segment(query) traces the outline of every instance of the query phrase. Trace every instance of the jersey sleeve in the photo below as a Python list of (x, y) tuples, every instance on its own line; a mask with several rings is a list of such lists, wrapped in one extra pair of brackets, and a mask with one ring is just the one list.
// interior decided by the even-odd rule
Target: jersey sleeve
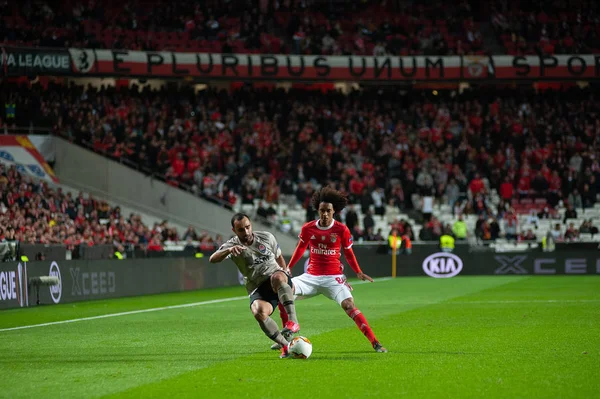
[(348, 249), (352, 247), (353, 243), (353, 238), (351, 233), (347, 226), (344, 225), (344, 227), (342, 235), (342, 246), (344, 249)]
[[(217, 252), (218, 251), (220, 251), (229, 249), (236, 245), (232, 240), (229, 240), (225, 242), (218, 248)], [(228, 258), (232, 257), (231, 256), (231, 254), (226, 257)]]
[(275, 258), (277, 258), (282, 255), (280, 247), (274, 235), (270, 233), (269, 234), (269, 240), (272, 250), (272, 251), (275, 256)]
[(218, 251), (225, 250), (231, 248), (235, 245), (231, 240), (229, 240), (225, 242), (218, 248)]
[(304, 243), (309, 243), (310, 237), (308, 229), (308, 224), (304, 224), (301, 229), (300, 233), (298, 236), (300, 240)]
[(289, 270), (301, 259), (309, 245), (310, 241), (310, 234), (308, 222), (302, 226), (301, 231), (299, 235), (299, 241), (290, 260), (288, 263)]

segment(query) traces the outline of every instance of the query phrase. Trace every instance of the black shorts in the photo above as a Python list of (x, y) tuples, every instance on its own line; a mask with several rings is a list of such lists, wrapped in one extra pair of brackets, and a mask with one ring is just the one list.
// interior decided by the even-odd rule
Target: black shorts
[[(278, 294), (274, 292), (271, 284), (270, 275), (269, 278), (262, 283), (250, 296), (250, 307), (254, 301), (259, 299), (268, 302), (272, 305), (274, 311), (278, 306), (279, 301)], [(288, 285), (293, 289), (292, 281), (291, 277), (286, 273)]]

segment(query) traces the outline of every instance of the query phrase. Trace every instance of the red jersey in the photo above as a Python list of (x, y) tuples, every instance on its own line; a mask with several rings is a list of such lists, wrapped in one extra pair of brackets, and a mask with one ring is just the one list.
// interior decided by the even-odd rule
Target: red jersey
[(310, 250), (310, 258), (307, 273), (313, 275), (334, 275), (343, 274), (343, 265), (340, 260), (341, 252), (341, 248), (348, 249), (353, 246), (352, 236), (347, 226), (335, 220), (331, 226), (325, 228), (320, 226), (317, 220), (304, 224), (299, 235), (300, 240), (304, 243), (308, 243)]

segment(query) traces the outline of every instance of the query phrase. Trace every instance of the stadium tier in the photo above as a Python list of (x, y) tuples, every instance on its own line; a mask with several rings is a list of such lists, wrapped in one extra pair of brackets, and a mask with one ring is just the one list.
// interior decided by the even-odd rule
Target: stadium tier
[(459, 0), (421, 4), (405, 1), (378, 2), (314, 1), (262, 1), (258, 8), (254, 2), (235, 0), (230, 1), (172, 2), (157, 0), (140, 3), (132, 1), (110, 3), (64, 1), (60, 5), (48, 3), (38, 7), (38, 2), (3, 3), (0, 13), (0, 38), (4, 44), (49, 47), (67, 47), (192, 52), (338, 55), (432, 55), (482, 55), (486, 53), (518, 55), (541, 54), (575, 54), (598, 53), (600, 26), (597, 21), (598, 9), (594, 2), (585, 1), (542, 3), (527, 1), (506, 1), (478, 2)]
[(600, 122), (595, 117), (600, 111), (600, 104), (590, 88), (538, 91), (528, 88), (511, 89), (483, 88), (435, 95), (412, 89), (399, 96), (395, 89), (375, 88), (351, 92), (242, 88), (225, 92), (210, 88), (196, 93), (191, 86), (174, 89), (100, 88), (50, 83), (46, 88), (3, 83), (1, 97), (13, 100), (15, 108), (3, 118), (5, 125), (46, 127), (54, 133), (151, 174), (162, 176), (171, 186), (183, 188), (230, 208), (250, 210), (286, 231), (297, 231), (303, 222), (316, 217), (308, 205), (311, 192), (318, 186), (328, 184), (346, 191), (356, 206), (358, 221), (350, 225), (356, 238), (384, 237), (402, 220), (409, 223), (408, 236), (415, 240), (436, 241), (443, 232), (451, 232), (459, 214), (464, 215), (470, 235), (486, 240), (532, 238), (549, 230), (551, 219), (560, 219), (560, 228), (553, 233), (558, 238), (576, 238), (568, 232), (566, 219), (573, 218), (577, 228), (598, 216), (596, 205), (600, 174), (599, 153)]
[[(316, 217), (308, 203), (312, 191), (326, 184), (342, 189), (354, 205), (349, 224), (356, 239), (381, 240), (393, 230), (416, 241), (435, 241), (445, 232), (461, 238), (538, 240), (549, 230), (557, 239), (577, 239), (579, 226), (587, 240), (588, 224), (599, 224), (596, 203), (600, 187), (598, 99), (594, 94), (595, 86), (574, 79), (596, 79), (600, 70), (597, 57), (598, 7), (586, 1), (542, 3), (526, 1), (436, 1), (425, 4), (403, 1), (292, 0), (176, 2), (151, 0), (100, 3), (74, 1), (1, 3), (2, 75), (11, 78), (2, 80), (0, 98), (4, 104), (2, 126), (8, 134), (30, 129), (53, 133), (232, 210), (245, 210), (288, 233), (296, 233), (304, 221)], [(527, 79), (570, 79), (568, 84), (531, 83), (518, 86), (482, 85), (462, 86), (461, 80), (499, 80)], [(186, 83), (155, 82), (152, 90), (145, 79), (186, 78)], [(293, 82), (297, 78), (303, 82), (323, 78), (331, 83), (315, 87)], [(92, 80), (35, 78), (53, 73)], [(354, 82), (352, 88), (337, 92), (335, 84), (343, 79)], [(380, 83), (401, 83), (400, 87), (362, 84), (362, 80)], [(253, 79), (258, 84), (231, 83), (231, 79)], [(302, 57), (267, 56), (247, 54), (294, 54)], [(117, 78), (104, 86), (97, 78)], [(136, 76), (143, 88), (128, 81)], [(568, 57), (542, 57), (567, 53)]]
[(600, 32), (600, 24), (598, 24), (598, 5), (594, 2), (579, 1), (559, 2), (535, 2), (499, 1), (490, 3), (491, 23), (499, 42), (509, 55), (552, 54), (576, 54), (592, 53), (596, 54), (600, 52), (600, 43), (598, 39)]
[(0, 242), (19, 242), (23, 244), (61, 244), (72, 250), (80, 246), (91, 247), (101, 245), (112, 245), (115, 249), (125, 253), (127, 248), (134, 248), (152, 252), (163, 251), (165, 242), (183, 242), (190, 250), (211, 253), (223, 240), (218, 236), (213, 238), (205, 232), (199, 233), (192, 227), (181, 234), (166, 221), (154, 224), (151, 228), (142, 222), (141, 216), (137, 214), (123, 215), (120, 206), (110, 207), (107, 202), (81, 192), (77, 196), (60, 188), (53, 188), (45, 182), (33, 179), (20, 173), (15, 166), (7, 167), (0, 162)]
[(402, 2), (383, 4), (379, 2), (309, 1), (263, 1), (259, 8), (253, 1), (229, 1), (177, 2), (159, 1), (106, 3), (65, 1), (59, 5), (29, 1), (3, 5), (0, 22), (0, 37), (5, 44), (48, 47), (65, 47), (171, 51), (188, 52), (302, 54), (412, 55), (425, 54), (483, 54), (484, 45), (481, 31), (469, 3), (464, 1), (436, 2), (425, 6)]

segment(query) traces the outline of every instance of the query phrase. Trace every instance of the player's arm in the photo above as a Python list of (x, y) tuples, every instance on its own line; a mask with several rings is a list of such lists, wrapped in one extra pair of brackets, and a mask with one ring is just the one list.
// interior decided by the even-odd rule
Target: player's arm
[(281, 251), (280, 247), (274, 235), (270, 233), (268, 233), (270, 244), (272, 246), (272, 250), (275, 258), (276, 263), (287, 273), (289, 273), (289, 270), (286, 263)]
[(244, 246), (238, 245), (226, 246), (225, 243), (222, 247), (210, 256), (209, 261), (211, 263), (219, 263), (221, 262), (231, 255), (232, 256), (239, 256), (245, 248)]
[(310, 236), (306, 232), (305, 226), (303, 226), (300, 233), (299, 237), (299, 241), (291, 258), (288, 264), (288, 268), (290, 269), (301, 259), (309, 244), (308, 237)]
[(369, 276), (363, 273), (358, 263), (354, 253), (351, 247), (349, 248), (345, 248), (343, 249), (344, 255), (347, 261), (350, 266), (355, 272), (360, 280), (367, 280), (373, 283), (373, 279)]
[(284, 257), (281, 255), (279, 255), (275, 260), (278, 265), (286, 272), (289, 272), (289, 270), (285, 261)]
[(342, 245), (344, 255), (349, 265), (356, 274), (359, 279), (364, 281), (365, 280), (373, 282), (373, 279), (369, 276), (363, 273), (359, 265), (352, 248), (353, 243), (351, 234), (348, 228), (346, 227), (343, 234)]

